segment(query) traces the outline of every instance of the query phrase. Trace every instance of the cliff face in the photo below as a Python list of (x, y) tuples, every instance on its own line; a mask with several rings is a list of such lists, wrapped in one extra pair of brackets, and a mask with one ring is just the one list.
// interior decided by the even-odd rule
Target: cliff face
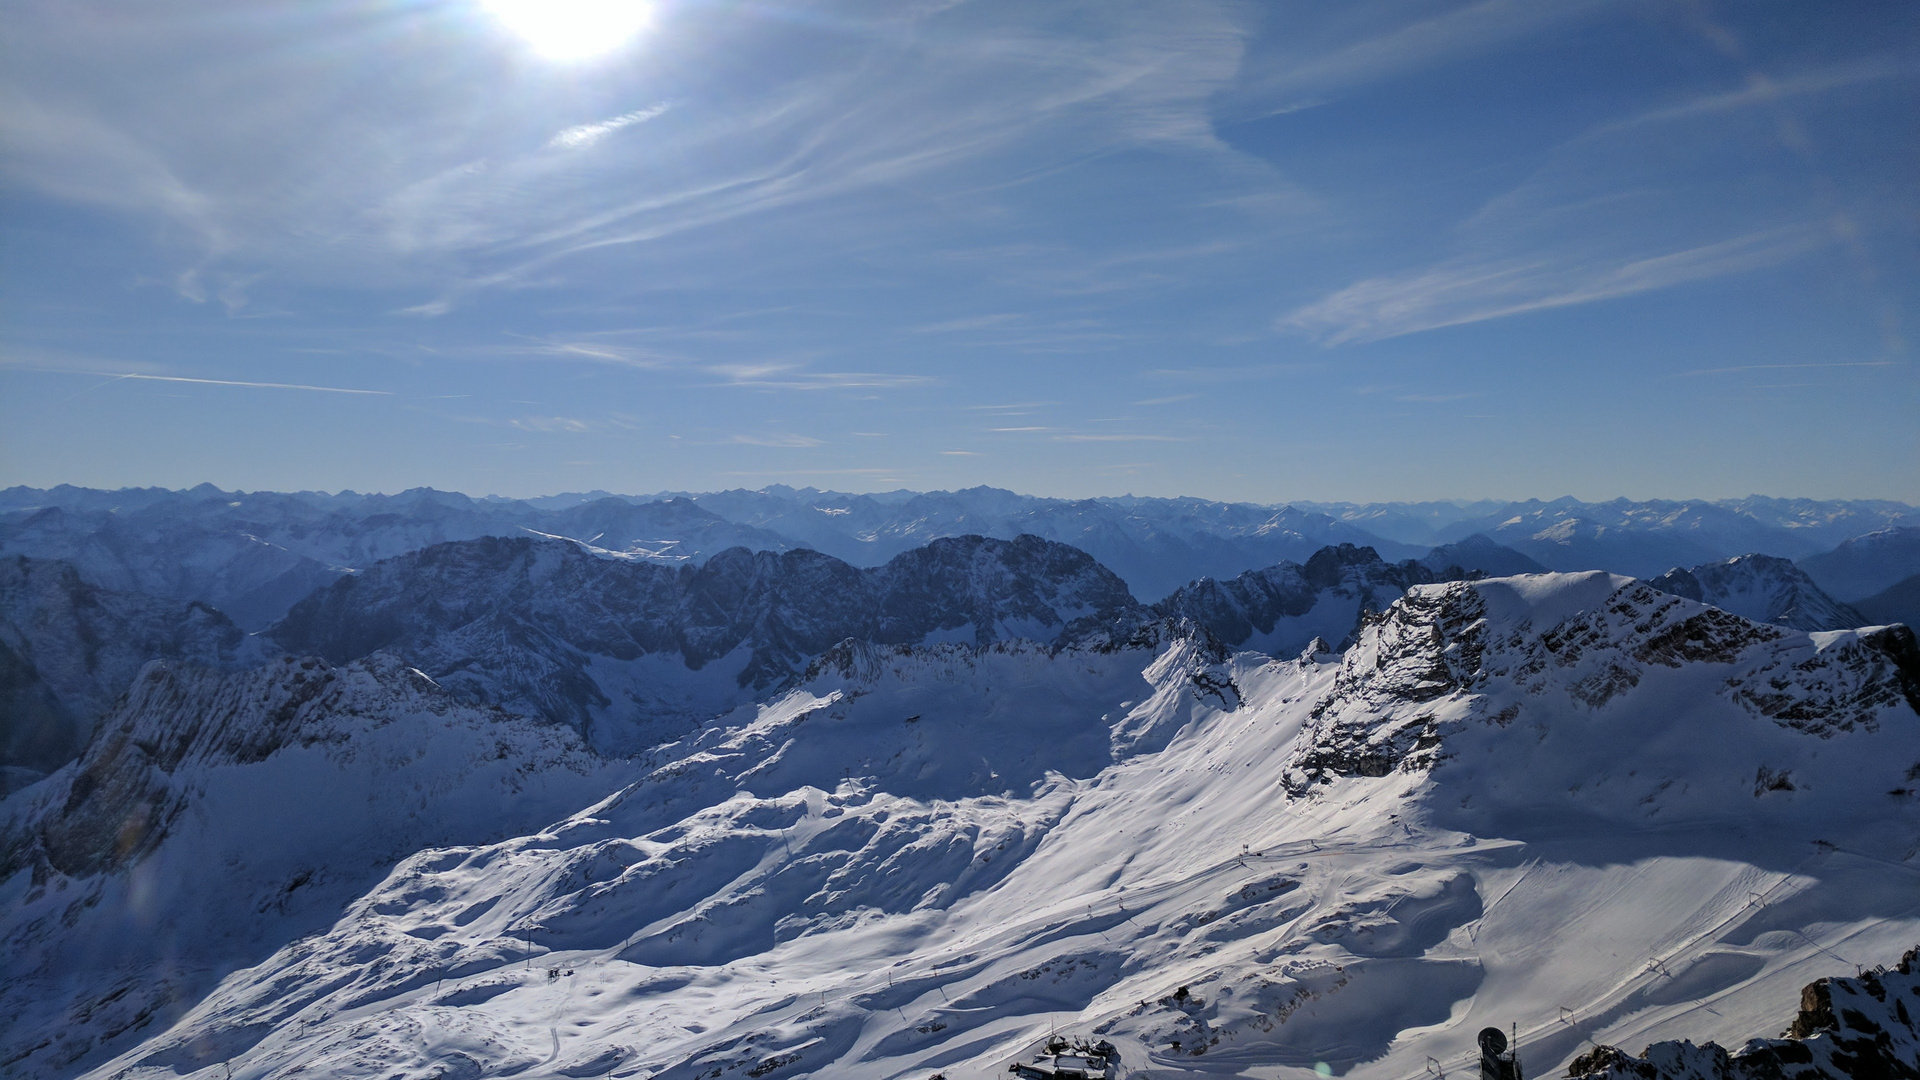
[(1635, 1056), (1604, 1044), (1574, 1060), (1566, 1074), (1576, 1080), (1910, 1080), (1920, 1075), (1920, 948), (1908, 951), (1893, 970), (1878, 969), (1850, 977), (1823, 978), (1802, 988), (1800, 1012), (1779, 1038), (1753, 1038), (1732, 1053), (1716, 1043), (1662, 1042), (1650, 1045)]
[[(1145, 614), (1118, 578), (1077, 549), (1031, 537), (1005, 541), (974, 536), (940, 540), (869, 570), (814, 552), (722, 551), (698, 567), (610, 557), (559, 541), (484, 539), (438, 546), (377, 565), (310, 596), (268, 633), (282, 648), (342, 662), (382, 651), (401, 658), (457, 692), (577, 727), (601, 745), (642, 745), (676, 735), (690, 723), (756, 699), (799, 675), (811, 659), (848, 638), (884, 645), (960, 642), (979, 646), (1018, 637), (1052, 646), (1098, 635)], [(608, 729), (616, 721), (641, 731)]]
[(1154, 607), (1166, 617), (1189, 620), (1203, 627), (1226, 645), (1258, 650), (1276, 656), (1295, 656), (1317, 637), (1342, 647), (1353, 640), (1367, 615), (1383, 611), (1414, 585), (1469, 576), (1455, 565), (1436, 570), (1420, 562), (1387, 563), (1373, 548), (1343, 544), (1321, 549), (1304, 563), (1285, 562), (1226, 580), (1201, 579), (1180, 588)]
[(257, 659), (258, 650), (226, 616), (204, 605), (103, 588), (84, 580), (70, 563), (17, 556), (0, 560), (0, 767), (15, 767), (36, 777), (72, 759), (91, 735), (96, 720), (125, 689), (146, 661), (161, 658), (214, 668), (232, 668)]

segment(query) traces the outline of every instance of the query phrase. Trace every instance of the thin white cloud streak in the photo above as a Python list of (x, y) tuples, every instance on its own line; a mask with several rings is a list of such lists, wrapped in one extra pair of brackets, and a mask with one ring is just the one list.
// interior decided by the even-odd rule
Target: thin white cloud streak
[(726, 386), (746, 388), (799, 391), (836, 391), (862, 389), (898, 390), (929, 387), (940, 381), (929, 376), (884, 373), (791, 371), (778, 374), (740, 374), (720, 366), (710, 369), (727, 377)]
[(391, 391), (333, 387), (315, 385), (173, 376), (139, 373), (88, 371), (66, 368), (42, 368), (8, 365), (9, 369), (75, 375), (84, 375), (106, 379), (110, 382), (130, 380), (248, 388), (285, 390), (371, 396), (393, 396)]
[(1483, 396), (1477, 392), (1454, 393), (1401, 394), (1393, 396), (1393, 400), (1398, 402), (1436, 404), (1470, 399)]
[(589, 432), (591, 425), (586, 421), (574, 418), (558, 416), (548, 417), (527, 417), (510, 420), (508, 425), (520, 430), (543, 433), (566, 433), (573, 434)]
[(747, 363), (708, 363), (648, 348), (589, 340), (585, 341), (549, 341), (476, 350), (481, 355), (528, 357), (580, 362), (649, 371), (682, 372), (701, 377), (717, 377), (724, 381), (713, 385), (745, 389), (807, 391), (902, 390), (937, 386), (943, 381), (937, 377), (903, 373), (811, 371), (798, 363), (782, 361)]
[(579, 149), (591, 146), (617, 131), (651, 120), (665, 113), (672, 107), (672, 103), (663, 102), (647, 108), (632, 111), (604, 121), (567, 128), (555, 134), (548, 144), (551, 148)]
[(1281, 328), (1296, 330), (1330, 345), (1375, 341), (1421, 332), (1600, 301), (1776, 266), (1815, 250), (1827, 239), (1817, 228), (1800, 226), (1759, 232), (1716, 243), (1637, 258), (1555, 263), (1549, 255), (1492, 261), (1457, 259), (1422, 272), (1364, 280), (1291, 312), (1280, 321)]
[(1602, 128), (1595, 134), (1604, 134), (1635, 127), (1678, 122), (1744, 109), (1774, 105), (1795, 98), (1816, 95), (1877, 82), (1916, 78), (1920, 71), (1914, 63), (1891, 57), (1877, 56), (1798, 73), (1777, 80), (1758, 72), (1752, 73), (1744, 86), (1737, 90), (1697, 96), (1675, 104), (1653, 109)]
[(1275, 73), (1266, 78), (1251, 80), (1235, 94), (1240, 110), (1255, 115), (1276, 115), (1316, 106), (1343, 90), (1474, 56), (1584, 20), (1613, 5), (1613, 0), (1564, 0), (1542, 4), (1532, 0), (1479, 0), (1427, 18), (1380, 27), (1366, 36), (1309, 55), (1293, 54), (1261, 58), (1263, 69)]
[(825, 444), (822, 440), (812, 437), (790, 434), (739, 434), (732, 437), (731, 442), (739, 444), (770, 448), (800, 449), (817, 447)]
[(1053, 437), (1055, 441), (1068, 442), (1180, 442), (1185, 440), (1170, 436), (1147, 434), (1064, 434)]
[[(1276, 329), (1304, 334), (1329, 345), (1360, 343), (1639, 294), (1779, 266), (1811, 253), (1834, 240), (1833, 229), (1803, 211), (1800, 220), (1782, 224), (1778, 209), (1763, 202), (1746, 211), (1748, 231), (1700, 236), (1700, 215), (1685, 211), (1669, 177), (1644, 177), (1633, 171), (1649, 159), (1668, 161), (1726, 135), (1688, 125), (1736, 110), (1770, 107), (1788, 99), (1915, 75), (1911, 64), (1875, 57), (1773, 80), (1756, 74), (1739, 90), (1704, 94), (1593, 126), (1555, 149), (1533, 176), (1487, 202), (1458, 226), (1458, 253), (1422, 269), (1369, 277), (1295, 308), (1276, 320)], [(1743, 208), (1736, 200), (1725, 208), (1737, 214)]]
[(1143, 377), (1173, 379), (1197, 383), (1215, 384), (1269, 379), (1297, 373), (1308, 369), (1314, 365), (1287, 363), (1235, 366), (1149, 369), (1141, 373)]
[(1711, 375), (1736, 374), (1755, 371), (1877, 368), (1901, 366), (1901, 361), (1856, 361), (1850, 362), (1760, 364), (1697, 369), (1676, 373), (1671, 378)]
[(747, 477), (760, 476), (788, 476), (799, 477), (841, 475), (890, 478), (902, 475), (902, 470), (883, 468), (822, 468), (818, 469), (788, 470), (741, 470), (727, 471), (722, 475)]

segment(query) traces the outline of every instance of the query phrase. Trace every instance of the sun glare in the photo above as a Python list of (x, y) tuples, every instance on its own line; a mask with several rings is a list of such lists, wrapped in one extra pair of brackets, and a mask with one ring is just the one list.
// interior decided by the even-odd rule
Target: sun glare
[(551, 60), (579, 60), (608, 52), (626, 43), (648, 24), (652, 7), (643, 0), (482, 0), (483, 7), (506, 27), (523, 37), (538, 54)]

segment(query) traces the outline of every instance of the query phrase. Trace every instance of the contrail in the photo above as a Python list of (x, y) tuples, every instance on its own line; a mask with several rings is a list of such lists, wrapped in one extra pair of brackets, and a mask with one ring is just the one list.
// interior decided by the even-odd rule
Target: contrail
[(37, 369), (54, 371), (65, 374), (80, 374), (101, 377), (116, 381), (125, 379), (258, 388), (281, 389), (360, 395), (392, 396), (392, 392), (376, 390), (330, 387), (313, 385), (214, 379), (129, 373), (75, 371), (56, 369)]

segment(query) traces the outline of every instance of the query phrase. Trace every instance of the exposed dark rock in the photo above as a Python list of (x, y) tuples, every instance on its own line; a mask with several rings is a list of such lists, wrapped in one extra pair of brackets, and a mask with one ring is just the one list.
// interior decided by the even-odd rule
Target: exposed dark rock
[(204, 605), (106, 589), (82, 579), (74, 567), (64, 562), (16, 556), (0, 560), (0, 765), (47, 773), (76, 756), (93, 730), (94, 720), (124, 691), (145, 662), (158, 658), (222, 668), (237, 667), (253, 655), (244, 633), (224, 615)]
[(623, 661), (663, 654), (694, 671), (743, 651), (738, 685), (762, 690), (794, 679), (810, 660), (849, 638), (885, 646), (950, 640), (980, 646), (1015, 637), (1053, 644), (1111, 636), (1116, 626), (1140, 626), (1148, 614), (1115, 575), (1075, 548), (1028, 536), (1006, 541), (973, 536), (938, 540), (877, 568), (863, 570), (816, 551), (722, 551), (699, 566), (610, 558), (561, 541), (488, 538), (436, 546), (373, 566), (303, 600), (270, 634), (284, 649), (344, 662), (379, 651), (393, 652), (448, 685), (587, 730), (593, 709), (610, 701), (588, 671), (594, 656)]
[(1667, 1042), (1652, 1044), (1636, 1057), (1612, 1046), (1599, 1046), (1573, 1060), (1567, 1075), (1578, 1080), (1912, 1080), (1920, 1075), (1920, 1032), (1912, 1019), (1920, 1009), (1920, 948), (1905, 954), (1896, 969), (1864, 972), (1855, 977), (1823, 978), (1803, 988), (1800, 1011), (1781, 1038), (1755, 1038), (1731, 1054), (1715, 1043)]
[(1868, 624), (1867, 617), (1824, 592), (1805, 572), (1787, 559), (1761, 554), (1750, 554), (1686, 569), (1676, 568), (1648, 581), (1657, 589), (1714, 606), (1754, 621), (1765, 622), (1811, 631), (1846, 629)]
[(1303, 564), (1285, 562), (1224, 581), (1202, 578), (1179, 589), (1154, 607), (1166, 617), (1190, 619), (1229, 646), (1255, 648), (1277, 656), (1294, 656), (1315, 637), (1334, 636), (1342, 648), (1353, 640), (1366, 618), (1387, 608), (1413, 585), (1464, 579), (1480, 575), (1455, 565), (1436, 570), (1421, 561), (1386, 563), (1373, 548), (1346, 543), (1320, 549)]

